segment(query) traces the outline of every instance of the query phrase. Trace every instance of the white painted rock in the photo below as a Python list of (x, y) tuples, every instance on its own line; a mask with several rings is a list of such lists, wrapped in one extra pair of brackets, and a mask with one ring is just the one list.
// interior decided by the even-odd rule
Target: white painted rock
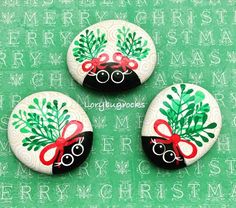
[(154, 69), (156, 62), (156, 53), (155, 46), (150, 36), (141, 28), (131, 23), (120, 20), (108, 20), (106, 21), (102, 21), (87, 28), (78, 34), (72, 42), (68, 50), (67, 59), (68, 68), (73, 78), (82, 85), (96, 90), (113, 92), (127, 90), (143, 83), (150, 77)]
[(16, 156), (23, 164), (36, 171), (48, 174), (57, 174), (69, 171), (75, 168), (85, 161), (89, 154), (91, 149), (93, 138), (93, 130), (89, 119), (84, 111), (79, 104), (69, 97), (61, 93), (48, 91), (33, 94), (23, 99), (14, 109), (10, 117), (8, 128), (8, 137), (11, 149)]
[(207, 153), (216, 141), (219, 135), (222, 123), (221, 115), (219, 107), (213, 96), (206, 90), (198, 86), (191, 84), (177, 84), (163, 90), (155, 97), (147, 111), (144, 121), (142, 131), (142, 144), (144, 152), (153, 163), (162, 168), (171, 169), (176, 169), (188, 166), (198, 160)]

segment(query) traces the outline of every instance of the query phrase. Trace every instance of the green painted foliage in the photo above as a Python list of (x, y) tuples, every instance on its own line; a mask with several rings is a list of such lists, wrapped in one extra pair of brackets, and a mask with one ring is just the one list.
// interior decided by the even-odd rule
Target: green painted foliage
[(147, 40), (143, 40), (142, 37), (137, 37), (137, 36), (136, 32), (130, 32), (130, 29), (128, 28), (122, 27), (122, 29), (118, 29), (117, 39), (117, 43), (118, 51), (119, 51), (124, 55), (130, 58), (134, 58), (140, 61), (141, 60), (147, 57), (148, 53), (149, 55), (150, 48), (146, 47), (148, 44)]
[(186, 89), (186, 84), (180, 84), (181, 88), (180, 91), (175, 87), (170, 88), (176, 96), (173, 96), (169, 94), (167, 96), (167, 101), (164, 101), (163, 104), (166, 108), (160, 108), (160, 112), (167, 118), (168, 122), (171, 126), (174, 133), (179, 134), (183, 138), (194, 141), (198, 146), (202, 146), (202, 142), (208, 142), (210, 138), (214, 138), (214, 134), (210, 132), (212, 128), (213, 130), (217, 125), (215, 122), (208, 125), (205, 124), (208, 118), (208, 113), (210, 110), (209, 104), (202, 104), (205, 97), (204, 93), (200, 91), (194, 93), (192, 89)]
[(22, 145), (25, 146), (29, 150), (33, 149), (35, 151), (44, 146), (51, 143), (55, 142), (60, 135), (63, 128), (69, 121), (70, 116), (67, 109), (65, 109), (66, 103), (59, 104), (57, 100), (53, 100), (53, 102), (47, 102), (45, 98), (40, 101), (38, 98), (34, 98), (32, 104), (28, 106), (29, 113), (23, 110), (19, 110), (18, 114), (13, 115), (14, 120), (13, 123), (15, 129), (19, 129), (21, 133), (29, 133), (29, 136), (22, 140)]
[(100, 30), (98, 28), (96, 36), (93, 31), (86, 30), (85, 33), (80, 35), (79, 40), (75, 40), (74, 42), (75, 48), (73, 48), (73, 54), (76, 59), (78, 62), (82, 62), (86, 60), (92, 60), (92, 59), (97, 57), (104, 49), (106, 45), (107, 41), (105, 37), (105, 34), (100, 34)]

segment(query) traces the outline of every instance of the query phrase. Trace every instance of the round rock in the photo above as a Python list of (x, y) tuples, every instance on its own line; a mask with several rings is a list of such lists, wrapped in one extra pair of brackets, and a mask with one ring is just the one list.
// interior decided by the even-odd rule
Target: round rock
[(198, 160), (207, 153), (216, 141), (219, 135), (222, 123), (221, 115), (219, 107), (215, 99), (208, 91), (198, 86), (191, 84), (176, 84), (161, 91), (153, 100), (149, 107), (144, 120), (142, 131), (142, 146), (145, 153), (152, 162), (159, 167), (167, 169), (179, 169), (190, 165)]
[(156, 51), (155, 46), (150, 36), (143, 29), (136, 25), (122, 20), (108, 20), (106, 21), (102, 21), (87, 28), (78, 34), (72, 42), (68, 50), (67, 59), (68, 68), (73, 78), (82, 85), (99, 91), (107, 91), (114, 92), (126, 90), (136, 87), (146, 81), (151, 75), (154, 69), (156, 62)]
[(91, 149), (93, 138), (93, 130), (89, 118), (79, 104), (69, 97), (58, 92), (46, 91), (33, 94), (25, 98), (19, 103), (15, 107), (10, 117), (8, 128), (8, 137), (11, 149), (15, 155), (23, 164), (36, 171), (48, 174), (57, 174), (69, 171), (77, 167), (86, 160), (89, 154)]

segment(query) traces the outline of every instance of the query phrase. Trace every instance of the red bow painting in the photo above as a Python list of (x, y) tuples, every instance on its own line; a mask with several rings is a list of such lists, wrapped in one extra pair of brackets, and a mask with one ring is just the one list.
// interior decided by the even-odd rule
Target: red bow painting
[(82, 65), (82, 70), (85, 72), (91, 71), (95, 73), (97, 72), (97, 69), (104, 69), (107, 67), (105, 66), (100, 65), (106, 63), (109, 59), (109, 58), (108, 54), (104, 53), (101, 54), (97, 57), (99, 58), (93, 58), (93, 59), (89, 61), (85, 61)]
[[(82, 65), (82, 68), (84, 72), (92, 71), (92, 72), (96, 73), (98, 68), (100, 70), (107, 68), (106, 67), (101, 65), (104, 64), (109, 61), (109, 55), (105, 53), (103, 53), (99, 55), (98, 58), (93, 58), (93, 59), (89, 61), (85, 61)], [(127, 71), (127, 68), (134, 70), (138, 68), (138, 64), (136, 61), (125, 56), (123, 56), (123, 54), (119, 52), (117, 52), (113, 54), (113, 60), (118, 63), (117, 64), (111, 67), (114, 69), (117, 69), (121, 67), (124, 72)]]
[[(66, 124), (62, 131), (62, 133), (61, 135), (55, 142), (44, 147), (42, 151), (40, 153), (40, 161), (45, 165), (49, 165), (53, 164), (56, 160), (57, 156), (58, 156), (57, 162), (60, 162), (62, 157), (64, 153), (64, 147), (69, 146), (82, 138), (77, 135), (82, 132), (83, 126), (83, 124), (79, 121), (73, 120)], [(45, 155), (49, 150), (53, 150), (51, 149), (55, 149), (55, 151), (54, 155), (51, 159), (47, 160), (45, 159)], [(74, 130), (69, 136), (67, 135), (69, 131), (67, 130), (70, 128), (72, 128), (73, 126)], [(59, 153), (59, 157), (58, 155)]]
[[(156, 142), (158, 142), (164, 144), (172, 144), (173, 150), (175, 153), (178, 158), (181, 154), (184, 158), (189, 159), (195, 157), (197, 153), (197, 147), (192, 142), (181, 139), (181, 137), (177, 134), (173, 134), (172, 129), (168, 122), (164, 121), (166, 120), (159, 119), (155, 121), (154, 125), (154, 129), (157, 134), (164, 138), (160, 138), (153, 140)], [(168, 130), (170, 134), (170, 136), (167, 135), (159, 130), (160, 125), (164, 125)], [(190, 154), (187, 153), (186, 148), (181, 148), (180, 143), (185, 143), (185, 147), (186, 146), (192, 149), (191, 150)], [(179, 162), (177, 159), (176, 162), (177, 166), (179, 163)]]
[(114, 66), (111, 67), (114, 68), (114, 69), (122, 67), (123, 71), (127, 71), (127, 67), (132, 70), (134, 70), (138, 68), (138, 63), (136, 61), (125, 56), (123, 56), (123, 54), (119, 52), (115, 52), (113, 56), (113, 60), (116, 62), (118, 62), (118, 64)]

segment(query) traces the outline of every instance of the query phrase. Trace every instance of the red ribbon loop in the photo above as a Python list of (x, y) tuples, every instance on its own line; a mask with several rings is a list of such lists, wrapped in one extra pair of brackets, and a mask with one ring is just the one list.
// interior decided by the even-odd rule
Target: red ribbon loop
[(113, 68), (117, 68), (122, 67), (123, 71), (127, 71), (127, 67), (132, 70), (134, 70), (138, 68), (138, 63), (134, 60), (127, 58), (129, 57), (123, 56), (123, 54), (119, 52), (117, 52), (113, 54), (113, 60), (117, 62), (118, 62), (118, 64), (111, 67)]
[[(57, 162), (60, 162), (62, 157), (64, 153), (64, 148), (65, 146), (69, 146), (74, 143), (78, 141), (81, 138), (77, 136), (82, 130), (83, 128), (83, 124), (79, 121), (73, 120), (66, 124), (62, 131), (62, 134), (54, 143), (50, 144), (43, 148), (43, 149), (40, 153), (40, 161), (45, 165), (50, 165), (54, 163), (57, 157), (58, 156)], [(45, 160), (45, 154), (50, 150), (54, 148), (56, 148), (54, 155), (50, 160)], [(65, 136), (66, 132), (70, 126), (71, 128), (74, 124), (76, 127), (73, 133), (66, 137)], [(59, 157), (58, 155), (59, 154)]]
[(82, 70), (85, 72), (91, 71), (92, 69), (92, 72), (96, 73), (98, 67), (98, 69), (104, 69), (107, 67), (105, 66), (101, 66), (101, 64), (106, 63), (109, 59), (109, 58), (108, 54), (104, 53), (101, 54), (97, 57), (99, 58), (94, 58), (90, 61), (85, 61), (82, 65)]
[[(154, 125), (154, 129), (158, 135), (166, 139), (155, 139), (156, 142), (160, 142), (164, 144), (171, 144), (173, 145), (173, 149), (177, 157), (181, 156), (180, 155), (180, 154), (184, 156), (183, 157), (188, 159), (191, 158), (195, 157), (197, 153), (197, 149), (196, 145), (189, 141), (184, 140), (177, 134), (173, 134), (172, 129), (168, 122), (164, 121), (166, 120), (159, 119), (155, 121)], [(182, 151), (179, 145), (180, 142), (186, 143), (186, 144), (191, 146), (192, 150), (191, 154), (185, 154), (184, 152), (184, 148)], [(161, 132), (158, 128), (161, 124), (162, 125), (166, 126), (169, 131), (170, 135), (170, 136), (167, 135)], [(179, 161), (177, 159), (176, 161), (177, 165)]]

